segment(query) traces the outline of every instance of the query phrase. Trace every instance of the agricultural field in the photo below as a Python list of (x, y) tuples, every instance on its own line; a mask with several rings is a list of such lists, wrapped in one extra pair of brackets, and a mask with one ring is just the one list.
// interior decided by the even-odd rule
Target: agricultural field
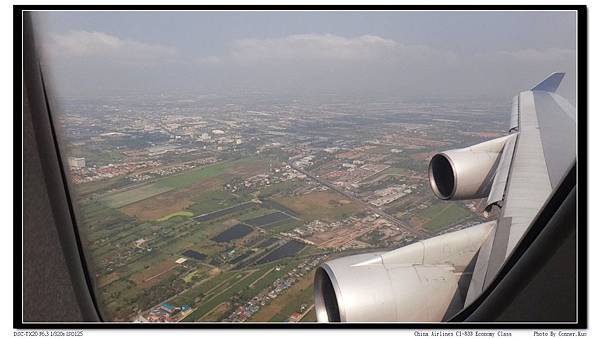
[(265, 229), (274, 234), (277, 234), (283, 232), (288, 232), (293, 229), (297, 227), (302, 225), (305, 221), (301, 219), (289, 218), (272, 224), (267, 225), (269, 226), (267, 227), (262, 227)]
[(290, 314), (296, 311), (304, 303), (312, 306), (313, 300), (313, 292), (312, 285), (314, 278), (314, 271), (305, 276), (282, 295), (277, 298), (277, 302), (273, 302), (260, 310), (260, 311), (250, 318), (250, 321), (256, 322), (275, 321), (281, 322), (287, 320)]
[(113, 189), (126, 186), (128, 183), (127, 179), (123, 177), (116, 177), (105, 180), (85, 183), (74, 186), (76, 194), (81, 197), (92, 194), (98, 192), (105, 192), (109, 190), (109, 189)]
[(294, 240), (288, 242), (277, 248), (264, 257), (259, 260), (256, 264), (262, 264), (267, 263), (278, 260), (285, 257), (289, 257), (294, 255), (305, 247), (305, 244)]
[[(263, 290), (273, 284), (274, 281), (283, 276), (288, 272), (284, 267), (278, 267), (280, 269), (276, 269), (277, 267), (273, 267), (272, 269), (255, 281), (249, 285), (249, 288), (243, 292), (242, 291), (242, 296), (248, 299), (250, 299)], [(295, 262), (291, 262), (287, 264), (289, 268), (291, 264), (295, 264)]]
[(277, 211), (279, 212), (274, 212), (269, 214), (254, 218), (246, 220), (244, 222), (250, 225), (267, 229), (272, 225), (292, 218), (285, 213)]
[(462, 205), (457, 203), (437, 203), (422, 210), (415, 216), (424, 221), (422, 227), (427, 230), (433, 232), (437, 231), (445, 227), (450, 226), (467, 218), (473, 215), (472, 213)]
[(200, 192), (192, 198), (192, 203), (187, 209), (195, 214), (193, 215), (200, 215), (230, 207), (244, 202), (244, 198), (218, 189), (216, 190), (212, 190)]
[[(124, 213), (142, 220), (154, 220), (162, 218), (172, 213), (188, 209), (195, 213), (200, 213), (204, 210), (210, 210), (215, 203), (224, 201), (233, 203), (237, 201), (235, 196), (222, 192), (222, 185), (232, 177), (245, 177), (261, 173), (266, 170), (267, 162), (259, 159), (244, 159), (233, 161), (227, 161), (194, 169), (170, 176), (158, 179), (153, 182), (103, 195), (99, 200), (111, 208), (120, 208)], [(215, 192), (214, 196), (209, 192)]]
[(173, 189), (172, 187), (164, 186), (157, 184), (147, 184), (142, 186), (133, 188), (115, 193), (108, 194), (100, 199), (100, 203), (101, 202), (112, 208), (119, 208), (136, 202), (142, 200), (170, 191)]
[[(234, 193), (225, 189), (225, 185), (233, 178), (241, 179), (265, 172), (268, 161), (259, 159), (242, 159), (214, 164), (159, 179), (152, 182), (89, 197), (82, 211), (86, 228), (86, 238), (94, 255), (93, 267), (98, 271), (100, 298), (110, 319), (129, 319), (135, 314), (144, 314), (164, 301), (176, 305), (191, 305), (192, 310), (182, 321), (219, 321), (230, 315), (234, 308), (253, 298), (291, 271), (308, 255), (315, 254), (315, 247), (281, 234), (316, 219), (333, 222), (361, 212), (361, 207), (330, 190), (315, 191), (315, 187), (298, 181), (260, 187), (255, 191), (238, 191)], [(278, 308), (263, 321), (285, 321), (290, 314), (312, 305), (312, 291), (309, 286), (312, 280), (303, 278), (277, 299)]]
[[(223, 191), (221, 185), (233, 175), (248, 176), (263, 172), (267, 163), (259, 159), (244, 159), (220, 163), (195, 169), (151, 182), (94, 196), (89, 196), (77, 209), (85, 241), (93, 258), (92, 267), (96, 273), (101, 302), (106, 305), (106, 311), (110, 319), (125, 319), (136, 311), (140, 311), (181, 292), (197, 282), (226, 274), (218, 274), (219, 270), (207, 263), (225, 250), (225, 246), (210, 239), (237, 223), (236, 216), (248, 214), (250, 218), (256, 213), (274, 212), (256, 207), (254, 203), (249, 203), (247, 212), (242, 208), (215, 214), (213, 218), (195, 220), (194, 217), (221, 210), (247, 202), (247, 198)], [(87, 192), (98, 192), (110, 186), (90, 187)], [(175, 261), (187, 256), (187, 261), (179, 264)]]
[(282, 182), (275, 184), (269, 186), (262, 189), (260, 192), (259, 198), (264, 199), (274, 196), (279, 195), (289, 195), (299, 188), (303, 187), (304, 183), (301, 181), (293, 180), (295, 181), (290, 181)]
[(233, 206), (203, 214), (195, 217), (194, 218), (195, 221), (202, 222), (220, 218), (229, 214), (234, 214), (232, 213), (240, 212), (246, 209), (254, 207), (256, 205), (252, 202), (245, 202)]
[(274, 200), (278, 203), (298, 213), (301, 218), (305, 220), (317, 220), (334, 221), (341, 218), (342, 219), (358, 212), (362, 209), (344, 197), (332, 191), (320, 191), (298, 196), (282, 197)]
[(259, 159), (247, 158), (233, 161), (226, 161), (190, 170), (183, 173), (159, 179), (158, 183), (164, 186), (175, 188), (182, 188), (187, 187), (202, 180), (213, 178), (217, 178), (221, 180), (227, 179), (224, 177), (246, 177), (264, 172), (267, 168), (267, 161)]
[(222, 272), (219, 270), (213, 270), (201, 280), (193, 285), (182, 293), (168, 300), (171, 303), (179, 305), (182, 304), (193, 304), (201, 300), (205, 295), (218, 288), (225, 285), (239, 273), (238, 271), (232, 271)]
[(258, 266), (254, 268), (242, 271), (211, 272), (213, 274), (196, 283), (190, 288), (168, 301), (173, 304), (188, 304), (193, 305), (194, 311), (183, 320), (187, 322), (200, 321), (214, 321), (216, 314), (223, 316), (229, 308), (224, 306), (231, 297), (236, 296), (242, 301), (249, 300), (269, 286), (271, 286), (275, 280), (282, 277), (299, 263), (299, 259), (288, 259), (277, 262)]
[(219, 270), (211, 267), (207, 265), (200, 265), (197, 269), (193, 270), (189, 273), (183, 276), (182, 280), (188, 284), (192, 284), (191, 283), (200, 281), (203, 277), (208, 277), (212, 275), (218, 274)]
[(314, 306), (301, 320), (300, 322), (317, 322), (316, 312), (314, 308)]
[(310, 278), (308, 286), (304, 286), (296, 291), (296, 296), (287, 303), (277, 314), (272, 317), (269, 321), (274, 322), (282, 322), (287, 320), (292, 313), (296, 312), (300, 313), (302, 305), (307, 306), (314, 304), (314, 292), (312, 286), (312, 281)]
[(231, 311), (231, 304), (228, 302), (224, 302), (218, 305), (209, 312), (203, 316), (201, 320), (204, 322), (215, 322), (219, 321)]
[(249, 289), (250, 284), (255, 283), (260, 278), (265, 276), (268, 272), (274, 268), (274, 264), (265, 265), (257, 269), (243, 272), (239, 272), (230, 279), (231, 284), (224, 286), (224, 284), (219, 286), (218, 293), (212, 294), (207, 298), (198, 303), (198, 305), (194, 311), (183, 320), (186, 322), (201, 321), (203, 316), (217, 306), (231, 297), (236, 294), (243, 294), (245, 289)]

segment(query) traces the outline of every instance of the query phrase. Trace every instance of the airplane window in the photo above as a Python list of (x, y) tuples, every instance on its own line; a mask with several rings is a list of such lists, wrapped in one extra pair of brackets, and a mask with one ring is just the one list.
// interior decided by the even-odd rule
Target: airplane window
[[(105, 320), (133, 322), (306, 322), (325, 321), (444, 321), (470, 301), (467, 291), (480, 247), (499, 226), (507, 224), (524, 231), (528, 224), (516, 225), (510, 207), (521, 199), (543, 203), (574, 157), (574, 141), (556, 145), (550, 133), (558, 133), (551, 120), (533, 121), (532, 107), (549, 110), (553, 120), (574, 101), (575, 49), (575, 12), (427, 12), (53, 12), (36, 12), (37, 43), (70, 184), (77, 219), (97, 298)], [(521, 175), (516, 169), (536, 160), (520, 156), (531, 123), (542, 126), (537, 160), (558, 164), (544, 168), (535, 190), (504, 184)], [(442, 16), (472, 26), (484, 20), (498, 29), (432, 29)], [(517, 34), (534, 41), (546, 30), (556, 32), (556, 24), (567, 32), (526, 48), (511, 38)], [(555, 70), (568, 73), (559, 91), (555, 91), (563, 76), (550, 76), (537, 90), (527, 91)], [(511, 101), (515, 95), (518, 127), (511, 129)], [(511, 231), (504, 247), (510, 250), (520, 235)], [(406, 27), (408, 17), (421, 29)], [(475, 296), (486, 285), (471, 287)], [(560, 126), (575, 126), (572, 117)], [(562, 155), (551, 156), (546, 146)]]

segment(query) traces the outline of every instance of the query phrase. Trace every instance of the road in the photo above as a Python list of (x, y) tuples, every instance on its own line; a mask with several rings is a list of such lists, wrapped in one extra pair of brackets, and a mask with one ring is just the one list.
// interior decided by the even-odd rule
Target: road
[(351, 193), (325, 180), (323, 180), (309, 172), (290, 163), (287, 164), (295, 170), (303, 174), (322, 185), (346, 197), (371, 212), (377, 214), (390, 222), (394, 225), (417, 237), (422, 238), (430, 235), (430, 233), (422, 230), (416, 230), (406, 225), (394, 216), (387, 213), (381, 209), (363, 201), (355, 196)]

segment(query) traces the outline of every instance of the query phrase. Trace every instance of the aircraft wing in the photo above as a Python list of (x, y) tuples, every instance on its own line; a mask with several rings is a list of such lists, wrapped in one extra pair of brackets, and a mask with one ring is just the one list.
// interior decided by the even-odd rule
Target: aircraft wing
[(497, 210), (499, 217), (486, 223), (425, 239), (392, 251), (357, 255), (340, 258), (322, 264), (315, 273), (315, 307), (318, 321), (345, 321), (349, 322), (384, 321), (426, 322), (447, 320), (475, 299), (487, 287), (527, 230), (534, 218), (550, 195), (576, 160), (576, 140), (575, 109), (563, 98), (555, 93), (565, 73), (553, 73), (540, 83), (514, 97), (507, 135), (466, 148), (444, 151), (433, 156), (429, 166), (429, 176), (432, 189), (437, 197), (444, 200), (487, 199), (486, 211)]
[(488, 209), (495, 205), (502, 208), (495, 227), (481, 248), (473, 273), (465, 303), (473, 301), (492, 280), (512, 250), (517, 244), (552, 191), (575, 162), (576, 141), (575, 110), (573, 106), (555, 92), (564, 77), (564, 73), (554, 73), (530, 90), (524, 91), (513, 98), (510, 129), (511, 137), (504, 147), (491, 191), (488, 197)]

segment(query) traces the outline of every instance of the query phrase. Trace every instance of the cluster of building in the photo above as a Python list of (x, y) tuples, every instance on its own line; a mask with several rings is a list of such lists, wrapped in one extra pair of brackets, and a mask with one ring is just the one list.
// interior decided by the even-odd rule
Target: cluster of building
[(116, 164), (109, 164), (105, 166), (97, 167), (85, 167), (85, 158), (69, 158), (68, 160), (71, 170), (71, 174), (73, 181), (77, 184), (98, 181), (126, 175), (136, 171), (151, 167), (157, 166), (160, 164), (154, 160), (135, 162), (128, 162)]
[(153, 169), (150, 170), (132, 174), (127, 177), (130, 181), (135, 182), (140, 182), (149, 180), (154, 178), (171, 175), (194, 168), (198, 166), (210, 164), (217, 162), (217, 159), (214, 157), (209, 157), (207, 158), (199, 159), (193, 161), (171, 166), (166, 166)]
[(163, 130), (170, 134), (172, 140), (181, 141), (194, 141), (206, 143), (227, 144), (232, 143), (238, 145), (242, 143), (242, 138), (236, 131), (239, 125), (236, 121), (207, 121), (203, 118), (195, 116), (163, 116), (159, 124)]
[(331, 171), (322, 177), (331, 181), (338, 186), (350, 190), (358, 188), (360, 182), (367, 178), (383, 171), (390, 167), (389, 165), (381, 164), (367, 164), (357, 167), (353, 164), (346, 166), (341, 165), (342, 169)]
[(308, 304), (301, 304), (298, 312), (294, 312), (289, 316), (288, 321), (289, 322), (300, 322), (302, 319), (311, 308)]
[(409, 187), (405, 184), (400, 185), (394, 185), (375, 191), (368, 199), (369, 203), (377, 207), (383, 206), (393, 202), (408, 194), (412, 193), (412, 189), (415, 187)]
[[(345, 219), (332, 222), (327, 222), (319, 220), (314, 220), (299, 227), (295, 228), (289, 233), (280, 233), (287, 236), (292, 237), (297, 236), (303, 238), (307, 238), (315, 234), (322, 233), (331, 232), (341, 227), (347, 227), (352, 225), (360, 219), (354, 217), (350, 217)], [(370, 221), (372, 219), (366, 219)]]
[(77, 170), (84, 169), (86, 166), (85, 158), (81, 157), (68, 157), (68, 163), (69, 167), (73, 170)]
[(193, 311), (190, 305), (186, 304), (180, 306), (176, 306), (166, 302), (160, 304), (155, 307), (148, 313), (147, 317), (141, 317), (137, 321), (146, 322), (177, 322), (183, 319)]
[(229, 190), (230, 192), (235, 193), (241, 190), (255, 190), (264, 187), (298, 178), (299, 179), (305, 179), (307, 176), (293, 169), (288, 165), (284, 163), (281, 167), (272, 169), (267, 173), (260, 174), (247, 178), (240, 182), (232, 182), (225, 185), (225, 188)]
[(337, 227), (342, 223), (340, 222), (328, 223), (317, 219), (303, 225), (292, 230), (292, 233), (297, 235), (301, 237), (306, 237), (311, 235), (317, 232), (323, 232), (328, 231)]
[(314, 155), (307, 155), (309, 156), (304, 156), (298, 159), (294, 159), (294, 157), (290, 158), (295, 162), (293, 162), (294, 166), (298, 167), (303, 169), (313, 165), (314, 163), (313, 161), (315, 157)]

